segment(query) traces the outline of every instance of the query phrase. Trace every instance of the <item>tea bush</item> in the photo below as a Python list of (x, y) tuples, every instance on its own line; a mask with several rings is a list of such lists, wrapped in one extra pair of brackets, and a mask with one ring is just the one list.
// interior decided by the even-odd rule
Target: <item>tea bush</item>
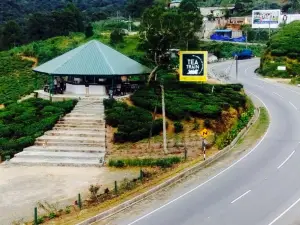
[(33, 144), (36, 138), (42, 135), (46, 131), (51, 129), (55, 124), (59, 118), (61, 116), (71, 111), (76, 103), (75, 101), (55, 102), (51, 103), (50, 101), (39, 99), (29, 99), (20, 103), (14, 103), (9, 105), (4, 109), (0, 110), (0, 155), (4, 157), (6, 155), (10, 155), (11, 157), (15, 154), (21, 151), (25, 148)]
[[(118, 102), (112, 99), (104, 100), (105, 109), (105, 113), (106, 123), (113, 127), (117, 127), (118, 131), (114, 135), (114, 142), (124, 143), (129, 141), (134, 142), (141, 140), (149, 136), (150, 131), (152, 123), (152, 116), (150, 112), (146, 110), (139, 107), (129, 106), (126, 103)], [(154, 136), (160, 133), (162, 129), (162, 119), (158, 119), (153, 122), (152, 133)]]
[(177, 121), (175, 122), (174, 123), (175, 133), (181, 133), (179, 132), (183, 131), (183, 126), (181, 122)]
[(181, 162), (181, 158), (179, 157), (170, 157), (168, 158), (145, 158), (141, 159), (137, 158), (133, 159), (117, 159), (119, 160), (110, 159), (108, 165), (111, 167), (124, 167), (128, 166), (137, 167), (150, 167), (157, 166), (163, 168), (173, 167), (171, 166), (180, 162)]
[[(173, 120), (181, 120), (186, 118), (190, 118), (190, 116), (213, 119), (220, 117), (222, 110), (226, 110), (231, 106), (236, 109), (240, 107), (245, 108), (246, 96), (240, 92), (243, 86), (239, 84), (223, 85), (214, 85), (214, 91), (212, 94), (212, 89), (213, 85), (207, 84), (191, 83), (187, 83), (175, 81), (169, 81), (165, 85), (165, 91), (166, 113), (167, 117)], [(153, 112), (156, 104), (158, 113), (161, 113), (161, 101), (158, 101), (157, 95), (155, 93), (155, 88), (158, 84), (153, 83), (150, 86), (142, 88), (135, 92), (131, 97), (132, 102), (137, 106)]]

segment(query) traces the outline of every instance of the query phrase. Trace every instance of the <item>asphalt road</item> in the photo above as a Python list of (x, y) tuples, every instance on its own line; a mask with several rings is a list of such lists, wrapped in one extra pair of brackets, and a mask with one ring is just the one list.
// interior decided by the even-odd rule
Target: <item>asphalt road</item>
[[(267, 132), (257, 144), (256, 146), (226, 169), (218, 172), (202, 183), (197, 183), (190, 185), (188, 190), (177, 194), (163, 204), (159, 204), (154, 208), (142, 210), (135, 218), (124, 218), (116, 224), (139, 225), (238, 225), (293, 225), (300, 224), (300, 177), (298, 173), (300, 169), (300, 88), (263, 80), (255, 75), (254, 71), (259, 65), (259, 59), (239, 61), (239, 73), (238, 82), (243, 83), (246, 91), (255, 99), (262, 101), (270, 115), (271, 123)], [(225, 70), (230, 73), (232, 82), (236, 82), (234, 65), (231, 69), (232, 61), (209, 65), (218, 77)]]

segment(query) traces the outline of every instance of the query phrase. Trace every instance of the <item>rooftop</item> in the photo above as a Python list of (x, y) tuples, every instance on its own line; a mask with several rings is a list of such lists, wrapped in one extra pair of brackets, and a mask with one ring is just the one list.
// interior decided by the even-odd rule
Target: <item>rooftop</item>
[(106, 45), (96, 40), (93, 40), (47, 62), (35, 68), (34, 67), (34, 71), (47, 74), (54, 75), (59, 75), (63, 76), (72, 75), (90, 76), (97, 75), (107, 76), (120, 75), (134, 75), (149, 74), (151, 70), (130, 58), (117, 51)]

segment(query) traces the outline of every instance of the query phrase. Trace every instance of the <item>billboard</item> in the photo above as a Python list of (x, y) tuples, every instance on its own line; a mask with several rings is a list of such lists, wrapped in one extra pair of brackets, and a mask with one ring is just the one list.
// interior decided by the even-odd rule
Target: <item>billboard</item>
[(278, 28), (281, 20), (280, 15), (281, 17), (281, 11), (279, 10), (253, 10), (252, 13), (252, 28)]
[(180, 81), (186, 81), (203, 82), (207, 81), (207, 70), (208, 52), (206, 51), (181, 51), (180, 54), (180, 67), (179, 69)]

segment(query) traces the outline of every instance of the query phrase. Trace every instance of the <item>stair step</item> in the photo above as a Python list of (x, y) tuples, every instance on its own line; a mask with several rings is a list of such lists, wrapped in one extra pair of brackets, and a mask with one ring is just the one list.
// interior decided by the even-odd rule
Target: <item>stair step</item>
[(78, 120), (77, 122), (76, 120), (77, 123), (73, 123), (69, 121), (67, 121), (61, 120), (56, 122), (58, 123), (54, 125), (67, 125), (72, 127), (76, 126), (77, 127), (83, 126), (81, 127), (88, 126), (93, 126), (102, 127), (100, 126), (104, 127), (105, 126), (103, 122), (98, 122), (93, 125), (93, 123), (91, 124), (90, 122), (84, 123), (78, 123)]
[(87, 132), (92, 131), (105, 132), (105, 128), (104, 125), (101, 129), (101, 127), (96, 127), (94, 128), (89, 126), (85, 127), (81, 127), (65, 126), (55, 126), (53, 129), (53, 131), (57, 131), (57, 130), (61, 131), (68, 130), (72, 131), (72, 130), (76, 131)]
[(104, 163), (100, 164), (99, 160), (92, 159), (94, 160), (90, 160), (84, 159), (86, 160), (78, 159), (68, 159), (64, 158), (60, 159), (36, 158), (16, 158), (18, 157), (11, 159), (8, 164), (22, 165), (27, 166), (36, 166), (34, 165), (42, 166), (63, 166), (82, 167), (101, 167)]
[(69, 136), (52, 136), (44, 135), (42, 136), (37, 138), (37, 140), (46, 141), (44, 140), (51, 141), (57, 141), (55, 140), (62, 141), (73, 141), (77, 143), (78, 142), (89, 142), (96, 143), (105, 141), (105, 137), (81, 137), (79, 140), (77, 137)]
[(57, 124), (61, 124), (73, 126), (85, 125), (88, 126), (102, 126), (100, 125), (104, 126), (105, 122), (103, 121), (86, 121), (70, 120), (61, 120), (57, 122)]
[(95, 147), (77, 146), (78, 145), (72, 146), (44, 146), (46, 147), (41, 146), (33, 145), (35, 146), (31, 146), (24, 149), (23, 151), (38, 151), (57, 152), (97, 152), (101, 153), (102, 151), (104, 154), (105, 150), (105, 147)]
[(78, 108), (74, 108), (71, 113), (86, 113), (84, 114), (89, 113), (93, 113), (104, 114), (104, 111), (106, 110), (102, 109), (90, 109)]
[(105, 137), (105, 132), (93, 131), (87, 131), (81, 132), (83, 131), (69, 130), (52, 130), (44, 133), (45, 135), (56, 136), (63, 136), (67, 135), (68, 136), (85, 137)]
[(16, 158), (26, 158), (30, 157), (37, 158), (54, 158), (54, 159), (58, 158), (77, 159), (90, 160), (94, 160), (92, 159), (98, 160), (102, 157), (103, 158), (104, 157), (104, 153), (99, 153), (79, 152), (56, 152), (38, 151), (23, 151), (15, 155)]
[(82, 118), (78, 117), (66, 117), (62, 118), (62, 120), (69, 121), (69, 120), (80, 121), (94, 122), (94, 121), (98, 122), (99, 121), (103, 121), (103, 118), (100, 118), (96, 116), (91, 116), (93, 117), (86, 117)]
[(78, 117), (102, 117), (102, 118), (104, 117), (104, 113), (95, 113), (97, 112), (93, 113), (84, 113), (76, 112), (72, 112), (64, 116), (69, 117), (73, 117), (71, 116)]
[[(97, 147), (101, 148), (106, 146), (105, 143), (105, 142), (94, 143), (90, 142), (78, 142), (74, 143), (74, 141), (55, 140), (49, 140), (46, 145), (47, 146), (60, 146), (58, 147), (65, 146), (74, 146), (74, 145), (78, 147), (84, 146), (85, 147)], [(43, 146), (45, 145), (45, 141), (41, 141), (37, 140), (36, 142), (35, 140), (35, 145), (38, 146)]]

